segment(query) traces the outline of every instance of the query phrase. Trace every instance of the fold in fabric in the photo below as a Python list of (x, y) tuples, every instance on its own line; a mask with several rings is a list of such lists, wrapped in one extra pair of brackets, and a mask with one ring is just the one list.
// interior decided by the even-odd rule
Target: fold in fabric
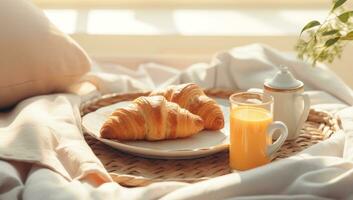
[(324, 91), (339, 99), (349, 105), (353, 105), (353, 91), (334, 73), (324, 65), (320, 65), (312, 67), (305, 63), (300, 61), (290, 54), (281, 52), (265, 45), (259, 44), (253, 44), (251, 45), (234, 48), (228, 51), (216, 53), (209, 63), (197, 63), (182, 71), (176, 69), (168, 66), (153, 63), (141, 64), (137, 71), (130, 70), (118, 65), (103, 63), (95, 63), (92, 70), (83, 80), (93, 82), (102, 94), (117, 92), (124, 92), (136, 90), (149, 90), (166, 86), (172, 84), (178, 84), (188, 82), (194, 82), (205, 88), (223, 88), (237, 90), (246, 90), (250, 88), (263, 88), (263, 84), (266, 79), (274, 76), (281, 64), (287, 66), (294, 76), (304, 82), (306, 90), (319, 90)]
[(59, 173), (68, 180), (79, 179), (88, 174), (94, 173), (98, 174), (100, 179), (107, 181), (111, 180), (108, 174), (101, 163), (84, 140), (81, 128), (81, 122), (79, 112), (80, 99), (77, 95), (59, 94), (54, 95), (48, 95), (40, 96), (28, 99), (22, 102), (9, 112), (0, 114), (0, 158), (10, 160), (24, 161), (45, 166)]

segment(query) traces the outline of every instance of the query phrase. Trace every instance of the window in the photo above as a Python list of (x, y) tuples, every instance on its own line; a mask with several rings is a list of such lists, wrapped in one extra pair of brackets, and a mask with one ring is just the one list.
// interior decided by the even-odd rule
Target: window
[[(172, 66), (181, 67), (200, 61), (208, 61), (215, 52), (250, 43), (264, 43), (281, 50), (292, 51), (298, 37), (299, 32), (302, 26), (312, 19), (321, 19), (325, 17), (330, 6), (332, 0), (33, 0), (38, 6), (45, 10), (51, 21), (65, 32), (70, 34), (92, 57), (105, 60), (118, 59), (120, 64), (133, 67), (142, 62), (151, 61), (162, 63), (168, 63), (172, 60)], [(336, 64), (335, 69), (337, 73), (347, 80), (352, 80), (346, 72), (353, 62), (349, 56), (345, 56)], [(353, 0), (345, 3), (353, 9)], [(352, 55), (353, 49), (346, 50), (346, 55)]]
[(153, 57), (187, 54), (190, 57), (203, 57), (207, 58), (214, 52), (240, 45), (256, 42), (266, 43), (280, 49), (292, 50), (301, 27), (309, 20), (313, 18), (318, 19), (325, 17), (331, 0), (216, 0), (32, 0), (43, 9), (52, 22), (65, 32), (70, 34), (92, 55), (100, 57), (111, 57), (115, 55)]

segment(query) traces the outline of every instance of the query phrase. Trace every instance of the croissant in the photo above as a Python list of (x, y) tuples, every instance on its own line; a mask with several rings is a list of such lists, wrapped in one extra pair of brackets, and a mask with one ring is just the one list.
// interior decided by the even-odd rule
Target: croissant
[(120, 108), (114, 111), (103, 125), (100, 132), (103, 138), (123, 140), (146, 140), (151, 141), (189, 137), (199, 132), (204, 128), (202, 119), (198, 116), (191, 113), (187, 110), (174, 103), (168, 101), (162, 96), (155, 96), (151, 97), (140, 97), (136, 99), (126, 108)]
[(202, 89), (197, 85), (193, 83), (186, 83), (188, 84), (176, 85), (167, 87), (165, 90), (158, 90), (151, 93), (150, 96), (157, 95), (161, 95), (165, 97), (169, 101), (174, 102), (181, 106), (181, 107), (186, 109), (190, 111), (190, 112), (199, 116), (203, 119), (205, 129), (214, 130), (218, 130), (224, 127), (224, 117), (220, 107), (216, 102), (216, 101), (209, 97), (205, 95)]

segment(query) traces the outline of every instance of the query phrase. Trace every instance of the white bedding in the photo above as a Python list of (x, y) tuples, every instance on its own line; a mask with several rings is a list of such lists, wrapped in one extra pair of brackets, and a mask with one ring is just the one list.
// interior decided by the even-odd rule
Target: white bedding
[[(208, 63), (195, 64), (185, 71), (180, 71), (155, 64), (143, 64), (137, 72), (122, 67), (96, 64), (92, 71), (83, 79), (95, 84), (98, 90), (80, 97), (84, 99), (104, 93), (128, 91), (161, 87), (171, 84), (193, 81), (205, 87), (217, 87), (237, 89), (260, 88), (264, 79), (274, 74), (278, 65), (282, 64), (287, 65), (296, 77), (304, 81), (314, 107), (327, 110), (340, 116), (344, 130), (333, 137), (306, 150), (296, 156), (245, 172), (231, 174), (210, 180), (194, 184), (171, 182), (154, 184), (140, 188), (123, 188), (110, 180), (105, 170), (83, 141), (78, 114), (78, 97), (74, 95), (58, 94), (37, 97), (26, 100), (10, 113), (0, 113), (0, 158), (26, 160), (26, 162), (0, 160), (0, 199), (16, 198), (31, 199), (189, 199), (340, 199), (353, 199), (353, 106), (353, 91), (335, 75), (323, 66), (311, 68), (300, 62), (274, 50), (260, 45), (249, 45), (218, 54)], [(17, 129), (25, 126), (32, 127), (28, 129)], [(33, 125), (46, 128), (34, 129)]]

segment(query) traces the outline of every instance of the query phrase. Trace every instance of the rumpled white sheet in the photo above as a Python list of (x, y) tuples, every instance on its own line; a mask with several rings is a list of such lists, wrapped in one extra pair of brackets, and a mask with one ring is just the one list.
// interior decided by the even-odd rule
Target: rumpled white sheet
[[(272, 163), (268, 165), (244, 172), (231, 174), (210, 180), (194, 184), (190, 184), (173, 182), (153, 184), (147, 187), (130, 189), (122, 187), (115, 183), (109, 182), (97, 186), (93, 185), (91, 179), (79, 179), (68, 173), (67, 177), (58, 170), (54, 170), (35, 164), (11, 161), (0, 161), (0, 199), (6, 199), (12, 197), (23, 197), (23, 199), (163, 199), (297, 199), (353, 199), (353, 106), (353, 92), (335, 75), (323, 66), (312, 68), (280, 52), (261, 45), (251, 45), (234, 49), (227, 52), (219, 53), (213, 58), (210, 64), (205, 63), (195, 64), (183, 72), (155, 64), (146, 64), (141, 66), (137, 72), (113, 65), (96, 65), (92, 72), (85, 77), (86, 80), (96, 84), (99, 90), (82, 97), (86, 99), (101, 93), (118, 92), (145, 89), (151, 89), (172, 84), (193, 81), (205, 87), (214, 87), (246, 89), (254, 87), (261, 88), (264, 79), (273, 75), (278, 65), (282, 64), (287, 65), (296, 77), (304, 81), (309, 94), (315, 107), (333, 112), (341, 117), (344, 130), (333, 137), (308, 149), (296, 156)], [(36, 98), (50, 98), (54, 101), (67, 98), (65, 95), (50, 95)], [(69, 135), (65, 134), (65, 130), (55, 130), (54, 135), (70, 139)], [(56, 119), (77, 126), (76, 122), (71, 121), (66, 117)], [(96, 172), (105, 175), (98, 163)], [(78, 108), (73, 106), (71, 112), (76, 112)], [(0, 144), (0, 154), (3, 150), (0, 142)], [(72, 158), (66, 158), (75, 160), (75, 153)], [(85, 156), (90, 157), (91, 151)], [(57, 104), (61, 106), (66, 104)]]

